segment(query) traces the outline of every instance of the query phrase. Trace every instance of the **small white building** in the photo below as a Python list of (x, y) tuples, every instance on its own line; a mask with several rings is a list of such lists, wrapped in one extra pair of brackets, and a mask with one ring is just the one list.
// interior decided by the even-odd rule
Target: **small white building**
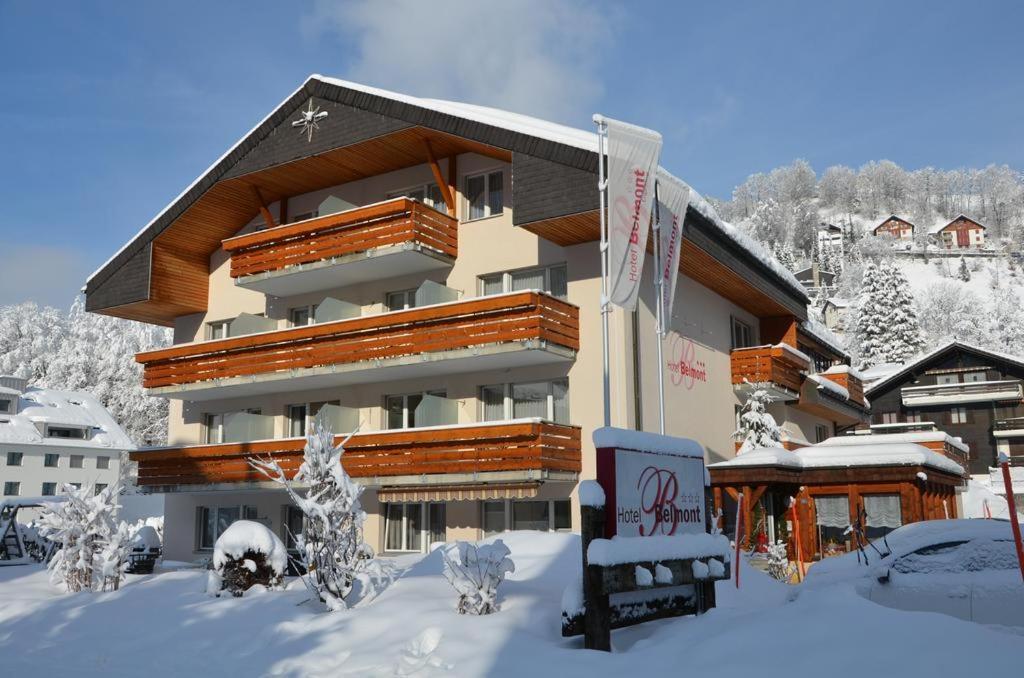
[(100, 489), (115, 482), (119, 476), (122, 453), (135, 449), (134, 444), (105, 408), (90, 394), (79, 392), (69, 392), (29, 387), (25, 379), (0, 375), (0, 491), (4, 497), (57, 495), (65, 482), (78, 486), (92, 482)]
[(822, 223), (817, 232), (817, 237), (819, 249), (823, 249), (826, 244), (830, 246), (835, 253), (842, 257), (844, 248), (842, 228), (836, 225), (828, 223)]

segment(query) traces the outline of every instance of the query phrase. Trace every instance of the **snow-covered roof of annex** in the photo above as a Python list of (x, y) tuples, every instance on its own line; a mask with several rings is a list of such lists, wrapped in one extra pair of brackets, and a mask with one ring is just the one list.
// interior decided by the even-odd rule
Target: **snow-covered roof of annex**
[[(919, 444), (908, 442), (868, 441), (858, 438), (848, 441), (843, 437), (836, 437), (811, 446), (792, 451), (781, 448), (759, 448), (739, 455), (732, 459), (709, 465), (709, 469), (720, 469), (750, 467), (779, 467), (797, 470), (894, 466), (922, 466), (959, 476), (964, 474), (963, 468), (952, 460)], [(838, 445), (832, 441), (844, 441)]]
[(946, 221), (941, 221), (931, 225), (928, 229), (928, 233), (933, 235), (937, 234), (960, 219), (964, 219), (973, 223), (985, 231), (985, 226), (976, 220), (963, 214), (960, 214), (950, 220)]
[(882, 226), (893, 220), (898, 221), (910, 226), (912, 229), (916, 229), (915, 224), (904, 218), (894, 214), (891, 214), (872, 228), (872, 233), (876, 232)]
[[(258, 130), (269, 122), (276, 112), (313, 82), (318, 82), (344, 88), (447, 115), (594, 153), (598, 150), (596, 132), (584, 130), (525, 115), (479, 105), (429, 98), (423, 98), (317, 74), (313, 74), (205, 170), (135, 235), (87, 278), (87, 284), (103, 271), (136, 242), (140, 240), (201, 182), (224, 162)], [(805, 296), (804, 288), (791, 272), (784, 266), (761, 244), (732, 224), (722, 219), (712, 205), (698, 192), (660, 165), (658, 171), (658, 180), (678, 183), (690, 189), (690, 205), (720, 229), (725, 235), (767, 267), (798, 294)]]
[[(135, 445), (106, 409), (91, 394), (32, 387), (20, 394), (17, 414), (0, 414), (0, 447), (15, 447), (24, 445), (57, 447), (62, 448), (105, 449), (121, 451), (135, 449)], [(44, 436), (42, 427), (37, 424), (87, 428), (93, 432), (90, 438), (82, 439)]]
[[(866, 395), (870, 397), (872, 393), (876, 392), (890, 383), (910, 374), (921, 365), (952, 349), (958, 349), (970, 352), (992, 359), (1007, 362), (1024, 370), (1024, 357), (1017, 356), (994, 351), (958, 341), (951, 340), (926, 353), (920, 354), (899, 366), (880, 378), (868, 387)], [(870, 368), (867, 375), (871, 376)]]

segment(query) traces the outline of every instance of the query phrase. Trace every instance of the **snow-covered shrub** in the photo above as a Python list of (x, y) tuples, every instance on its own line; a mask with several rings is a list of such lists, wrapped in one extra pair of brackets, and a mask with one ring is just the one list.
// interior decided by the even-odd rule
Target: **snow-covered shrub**
[[(335, 448), (333, 433), (318, 415), (307, 437), (302, 464), (293, 479), (289, 479), (276, 460), (254, 460), (249, 462), (270, 479), (284, 487), (291, 499), (304, 515), (303, 534), (294, 535), (300, 559), (308, 574), (303, 579), (306, 584), (329, 609), (343, 609), (357, 579), (375, 569), (373, 549), (363, 540), (363, 527), (366, 517), (359, 500), (363, 488), (349, 477), (341, 463), (345, 443), (352, 435)], [(308, 486), (304, 495), (298, 493), (298, 485)]]
[(511, 552), (501, 539), (497, 539), (491, 544), (476, 545), (462, 541), (446, 546), (443, 551), (444, 565), (444, 575), (459, 595), (456, 609), (461, 614), (483, 615), (493, 613), (497, 608), (497, 589), (507, 574), (515, 571), (514, 563), (509, 557)]
[(768, 574), (779, 581), (788, 582), (790, 578), (790, 570), (786, 544), (782, 541), (778, 541), (768, 547)]
[(96, 493), (92, 484), (86, 484), (77, 489), (70, 485), (63, 486), (64, 499), (45, 504), (39, 520), (39, 534), (55, 544), (56, 550), (49, 564), (52, 583), (63, 586), (70, 592), (117, 589), (123, 574), (130, 542), (130, 527), (117, 521), (119, 481)]
[(444, 671), (452, 670), (453, 666), (444, 662), (436, 653), (443, 635), (442, 629), (436, 627), (428, 627), (407, 643), (402, 649), (398, 660), (394, 668), (393, 675), (397, 677), (421, 676), (433, 669)]
[(245, 520), (238, 520), (231, 524), (218, 538), (214, 547), (213, 566), (208, 579), (207, 592), (216, 596), (226, 590), (237, 598), (254, 585), (259, 585), (271, 589), (280, 587), (287, 567), (287, 554), (285, 546), (273, 532), (261, 523)]
[(770, 447), (781, 447), (781, 430), (772, 415), (768, 413), (766, 407), (771, 401), (771, 397), (767, 389), (762, 384), (752, 384), (752, 390), (741, 412), (739, 426), (734, 435), (737, 439), (742, 441), (738, 454), (742, 454), (754, 449)]

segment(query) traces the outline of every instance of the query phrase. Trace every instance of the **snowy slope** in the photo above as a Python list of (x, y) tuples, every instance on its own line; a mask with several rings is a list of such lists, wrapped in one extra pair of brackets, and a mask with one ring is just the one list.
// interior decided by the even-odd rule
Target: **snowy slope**
[[(933, 614), (904, 613), (871, 604), (845, 585), (801, 592), (776, 582), (743, 564), (741, 590), (726, 582), (718, 587), (719, 607), (703, 617), (665, 620), (613, 632), (614, 654), (584, 651), (580, 639), (562, 639), (559, 634), (560, 594), (581, 567), (578, 536), (519, 532), (501, 535), (512, 550), (517, 569), (505, 584), (496, 615), (465, 618), (454, 613), (455, 595), (441, 575), (441, 560), (437, 552), (413, 563), (393, 585), (372, 602), (343, 613), (316, 613), (305, 600), (305, 590), (270, 592), (238, 599), (206, 597), (202, 571), (182, 571), (132, 578), (120, 592), (71, 596), (54, 593), (40, 568), (0, 568), (0, 652), (4, 658), (3, 674), (24, 677), (52, 675), (54, 666), (74, 667), (75, 676), (285, 675), (292, 676), (546, 676), (729, 675), (772, 676), (815, 675), (844, 676), (919, 675), (926, 666), (933, 676), (1000, 675), (1017, 665), (1024, 650), (1024, 637)], [(433, 647), (436, 667), (396, 674), (399, 661), (412, 668), (427, 663), (405, 648), (415, 639), (425, 654)], [(934, 642), (938, 638), (956, 638), (956, 642)]]

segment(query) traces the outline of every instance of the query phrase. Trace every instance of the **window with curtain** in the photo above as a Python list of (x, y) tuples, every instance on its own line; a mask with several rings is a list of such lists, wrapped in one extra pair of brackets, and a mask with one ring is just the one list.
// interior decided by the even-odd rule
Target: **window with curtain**
[(848, 549), (848, 536), (846, 532), (850, 524), (849, 499), (847, 495), (836, 495), (814, 497), (820, 552), (822, 556), (843, 552)]
[(563, 299), (567, 299), (567, 268), (565, 263), (553, 265), (484, 275), (479, 277), (479, 292), (481, 296), (485, 296), (510, 292), (535, 289), (543, 291), (553, 296)]
[(512, 398), (513, 418), (517, 419), (531, 417), (548, 418), (548, 398), (549, 382), (533, 382), (529, 383), (513, 384), (511, 388)]
[(870, 539), (880, 538), (902, 525), (901, 501), (899, 494), (889, 494), (863, 495), (864, 510), (866, 514), (866, 536)]

